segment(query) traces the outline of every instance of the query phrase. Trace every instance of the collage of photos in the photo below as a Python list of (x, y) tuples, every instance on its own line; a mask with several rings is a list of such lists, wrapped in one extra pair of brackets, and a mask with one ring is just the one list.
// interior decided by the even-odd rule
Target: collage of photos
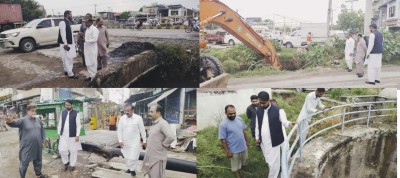
[(267, 178), (394, 178), (398, 176), (397, 139), (400, 93), (400, 0), (282, 0), (278, 1), (248, 0), (92, 0), (88, 1), (68, 0), (0, 0), (0, 178)]

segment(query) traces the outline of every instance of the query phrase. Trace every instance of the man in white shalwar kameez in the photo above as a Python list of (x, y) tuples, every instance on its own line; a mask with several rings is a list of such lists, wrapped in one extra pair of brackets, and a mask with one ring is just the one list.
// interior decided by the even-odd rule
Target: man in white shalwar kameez
[(371, 23), (370, 28), (371, 33), (369, 37), (369, 41), (368, 45), (367, 54), (366, 60), (368, 60), (368, 69), (367, 73), (368, 77), (368, 81), (365, 82), (369, 84), (375, 85), (375, 83), (380, 83), (381, 68), (382, 64), (383, 43), (384, 39), (382, 33), (377, 30), (377, 26), (376, 24), (372, 24)]
[(99, 35), (99, 30), (94, 26), (93, 25), (93, 20), (91, 19), (85, 19), (85, 23), (88, 28), (87, 29), (85, 33), (84, 46), (85, 51), (84, 49), (85, 60), (89, 75), (89, 76), (84, 80), (89, 82), (89, 86), (92, 86), (93, 84), (92, 82), (96, 75), (97, 71), (97, 63), (98, 47), (97, 43)]
[(63, 63), (64, 73), (66, 76), (67, 74), (70, 79), (77, 79), (80, 77), (75, 76), (73, 72), (73, 60), (76, 56), (76, 52), (75, 43), (71, 27), (72, 21), (72, 15), (71, 11), (67, 10), (64, 13), (64, 20), (59, 23), (59, 27), (58, 42), (60, 45), (60, 50), (61, 58)]
[[(126, 114), (122, 116), (118, 124), (118, 128), (117, 132), (118, 138), (122, 153), (125, 159), (128, 168), (127, 173), (131, 173), (132, 177), (136, 175), (136, 165), (139, 159), (141, 147), (146, 148), (146, 134), (144, 125), (142, 117), (138, 115), (133, 113), (134, 111), (134, 106), (128, 104), (125, 108), (125, 112)], [(143, 141), (143, 144), (141, 144), (140, 137)]]
[(77, 151), (82, 149), (82, 147), (79, 138), (81, 127), (80, 119), (78, 111), (73, 110), (73, 104), (71, 100), (65, 100), (65, 110), (61, 114), (60, 119), (58, 123), (58, 128), (57, 128), (60, 139), (59, 140), (59, 152), (61, 156), (63, 163), (65, 167), (65, 172), (70, 165), (70, 171), (74, 171), (77, 160)]
[(352, 69), (353, 62), (354, 56), (355, 44), (355, 40), (349, 35), (351, 34), (347, 34), (346, 39), (347, 37), (345, 48), (345, 59), (348, 69), (347, 67), (349, 73), (350, 71), (351, 73)]
[(301, 111), (298, 117), (297, 122), (299, 125), (301, 130), (303, 130), (304, 130), (303, 132), (301, 137), (302, 141), (306, 141), (304, 140), (308, 137), (307, 136), (309, 129), (306, 129), (305, 131), (304, 129), (309, 126), (310, 117), (306, 117), (318, 111), (316, 108), (318, 107), (321, 109), (326, 109), (330, 107), (327, 107), (321, 103), (321, 98), (325, 92), (325, 89), (323, 88), (319, 88), (314, 92), (312, 92), (307, 95)]
[(259, 102), (260, 106), (257, 110), (256, 121), (255, 135), (256, 139), (256, 145), (260, 145), (264, 156), (265, 160), (269, 167), (269, 173), (268, 178), (278, 178), (281, 163), (280, 156), (281, 146), (284, 142), (285, 138), (282, 127), (283, 126), (287, 128), (295, 124), (288, 121), (284, 110), (270, 103), (269, 98), (269, 94), (263, 91), (258, 94)]

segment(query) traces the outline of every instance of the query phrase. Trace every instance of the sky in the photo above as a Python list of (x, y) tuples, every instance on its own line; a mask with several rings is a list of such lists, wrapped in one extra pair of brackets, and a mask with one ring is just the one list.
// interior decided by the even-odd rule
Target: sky
[(109, 96), (109, 100), (118, 104), (123, 104), (120, 102), (123, 102), (130, 97), (129, 93), (129, 89), (127, 88), (108, 88)]
[[(237, 10), (242, 17), (262, 17), (263, 19), (268, 18), (274, 21), (274, 14), (282, 15), (290, 18), (302, 21), (317, 22), (326, 22), (327, 18), (328, 4), (329, 0), (220, 0), (232, 9), (236, 11)], [(334, 22), (336, 23), (338, 14), (340, 13), (341, 4), (345, 4), (349, 9), (352, 3), (346, 3), (347, 0), (332, 0), (333, 16)], [(354, 3), (354, 9), (356, 10), (360, 9), (365, 11), (365, 0), (359, 0)], [(275, 20), (283, 21), (283, 18), (275, 15)]]
[(199, 9), (199, 0), (158, 0), (160, 1), (152, 0), (36, 0), (39, 4), (43, 5), (47, 12), (47, 16), (52, 14), (59, 15), (57, 14), (63, 15), (64, 10), (71, 10), (73, 15), (83, 15), (87, 13), (91, 13), (94, 14), (95, 10), (95, 4), (97, 5), (96, 10), (98, 12), (103, 11), (107, 11), (110, 7), (114, 12), (131, 11), (137, 11), (143, 6), (147, 6), (157, 2), (160, 4), (171, 5), (180, 4), (187, 8), (192, 9)]

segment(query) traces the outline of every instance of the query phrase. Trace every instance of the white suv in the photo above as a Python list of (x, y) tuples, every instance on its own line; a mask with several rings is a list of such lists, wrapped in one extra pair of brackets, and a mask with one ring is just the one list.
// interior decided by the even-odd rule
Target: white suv
[[(64, 18), (43, 18), (41, 19), (36, 19), (30, 22), (21, 28), (9, 30), (0, 33), (0, 47), (7, 48), (19, 49), (24, 52), (30, 52), (34, 51), (37, 46), (53, 45), (57, 44), (59, 29), (58, 25)], [(71, 28), (74, 33), (79, 32), (80, 25), (71, 25)]]

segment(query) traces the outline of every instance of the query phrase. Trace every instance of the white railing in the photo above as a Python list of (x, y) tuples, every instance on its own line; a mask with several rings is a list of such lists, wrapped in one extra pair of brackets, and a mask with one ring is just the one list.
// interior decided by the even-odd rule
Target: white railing
[[(302, 150), (304, 145), (309, 141), (323, 132), (339, 126), (341, 126), (341, 133), (343, 133), (345, 126), (344, 124), (347, 123), (362, 120), (367, 120), (367, 127), (369, 127), (370, 119), (377, 117), (382, 117), (396, 115), (394, 114), (389, 114), (385, 115), (381, 114), (375, 116), (371, 116), (371, 112), (393, 111), (397, 111), (396, 105), (396, 101), (378, 101), (374, 102), (370, 102), (354, 103), (337, 106), (321, 111), (312, 114), (307, 116), (294, 126), (288, 135), (286, 139), (282, 145), (282, 161), (281, 166), (282, 170), (281, 177), (284, 178), (289, 178), (291, 174), (292, 169), (298, 156), (300, 158), (300, 162), (302, 162)], [(301, 136), (305, 131), (322, 122), (338, 117), (341, 116), (341, 123), (336, 124), (318, 131), (304, 140)], [(318, 120), (312, 123), (308, 126), (304, 125), (314, 116), (330, 111), (336, 109), (341, 109), (344, 111), (341, 113), (332, 115)], [(362, 117), (346, 120), (346, 115), (358, 114), (361, 113), (368, 113), (367, 117)], [(367, 106), (369, 109), (365, 109), (356, 111), (346, 112), (346, 108), (351, 107), (357, 107), (360, 106)], [(380, 109), (372, 109), (372, 106), (390, 104), (388, 103), (393, 103), (393, 107), (388, 106), (388, 107)], [(289, 143), (290, 139), (297, 130), (297, 136), (290, 147)], [(297, 151), (293, 154), (292, 154), (298, 141), (299, 142)]]

